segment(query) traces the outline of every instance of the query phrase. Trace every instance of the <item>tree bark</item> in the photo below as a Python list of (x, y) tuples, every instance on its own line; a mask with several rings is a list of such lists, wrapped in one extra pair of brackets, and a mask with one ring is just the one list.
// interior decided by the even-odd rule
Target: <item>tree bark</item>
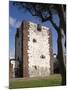
[(67, 12), (65, 11), (64, 10), (64, 6), (62, 5), (60, 5), (56, 8), (58, 8), (58, 13), (60, 20), (60, 27), (63, 28), (63, 31), (65, 35), (65, 49), (66, 47), (66, 16), (63, 14)]
[(61, 84), (64, 85), (66, 85), (66, 70), (64, 62), (64, 56), (63, 45), (62, 47), (63, 43), (62, 44), (63, 32), (62, 34), (63, 30), (62, 25), (60, 29), (60, 27), (58, 28), (55, 24), (52, 19), (50, 20), (52, 24), (57, 32), (58, 36), (57, 43), (58, 55), (57, 56), (60, 67), (60, 71), (62, 80)]
[(64, 85), (66, 85), (66, 68), (64, 62), (64, 54), (62, 44), (62, 38), (61, 27), (58, 33), (57, 31), (58, 35), (57, 43), (58, 45), (58, 55), (57, 56), (60, 67), (60, 71), (62, 79), (62, 80), (61, 84)]

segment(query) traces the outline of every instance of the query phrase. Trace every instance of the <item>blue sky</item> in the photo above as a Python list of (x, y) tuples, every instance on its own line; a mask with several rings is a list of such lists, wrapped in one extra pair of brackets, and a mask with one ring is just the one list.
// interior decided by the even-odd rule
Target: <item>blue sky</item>
[[(24, 20), (31, 21), (35, 23), (43, 25), (49, 28), (50, 28), (50, 29), (52, 32), (52, 41), (53, 45), (52, 43), (53, 47), (53, 53), (57, 53), (57, 42), (56, 44), (57, 40), (57, 36), (58, 38), (56, 31), (53, 27), (51, 23), (48, 21), (44, 23), (41, 23), (41, 22), (38, 17), (33, 17), (28, 11), (24, 11), (23, 7), (21, 10), (18, 8), (12, 5), (12, 2), (10, 2), (9, 5), (9, 47), (10, 53), (10, 57), (15, 57), (15, 40), (16, 28), (20, 26), (21, 22)], [(58, 26), (59, 24), (59, 19), (57, 15), (54, 15), (54, 19), (57, 24)]]

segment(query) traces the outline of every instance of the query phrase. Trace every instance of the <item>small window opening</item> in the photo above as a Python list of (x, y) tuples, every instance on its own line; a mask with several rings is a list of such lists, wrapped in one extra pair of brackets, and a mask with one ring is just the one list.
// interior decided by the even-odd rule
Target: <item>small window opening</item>
[(19, 55), (17, 59), (19, 62)]
[(35, 66), (34, 67), (37, 71), (37, 66)]
[(41, 55), (41, 58), (44, 59), (46, 57), (43, 55)]
[(19, 39), (19, 28), (17, 28), (17, 32), (16, 35)]
[(39, 23), (37, 26), (37, 29), (40, 33), (41, 31), (41, 25)]
[(36, 39), (33, 39), (33, 42), (36, 42)]

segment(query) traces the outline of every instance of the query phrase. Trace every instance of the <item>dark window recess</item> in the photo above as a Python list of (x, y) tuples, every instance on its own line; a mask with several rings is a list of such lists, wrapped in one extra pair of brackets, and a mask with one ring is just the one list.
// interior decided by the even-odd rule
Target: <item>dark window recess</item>
[(36, 42), (36, 39), (33, 39), (33, 42)]
[(17, 32), (16, 35), (19, 39), (19, 28), (17, 28)]
[(46, 57), (43, 55), (39, 56), (43, 59)]
[(17, 59), (19, 62), (19, 55)]
[(40, 33), (41, 31), (41, 25), (39, 23), (37, 26), (37, 29)]
[(35, 66), (34, 67), (37, 71), (37, 66)]

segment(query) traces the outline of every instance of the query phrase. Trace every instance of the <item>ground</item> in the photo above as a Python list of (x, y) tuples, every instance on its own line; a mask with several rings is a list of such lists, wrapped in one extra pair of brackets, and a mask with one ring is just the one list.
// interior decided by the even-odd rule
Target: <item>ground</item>
[(51, 76), (44, 78), (46, 77), (39, 78), (41, 77), (35, 78), (23, 78), (11, 79), (9, 82), (9, 88), (13, 89), (14, 87), (14, 89), (17, 88), (29, 88), (33, 87), (31, 88), (36, 87), (41, 87), (54, 86), (60, 86), (61, 84), (61, 78), (60, 74), (56, 74), (52, 75), (49, 75)]

